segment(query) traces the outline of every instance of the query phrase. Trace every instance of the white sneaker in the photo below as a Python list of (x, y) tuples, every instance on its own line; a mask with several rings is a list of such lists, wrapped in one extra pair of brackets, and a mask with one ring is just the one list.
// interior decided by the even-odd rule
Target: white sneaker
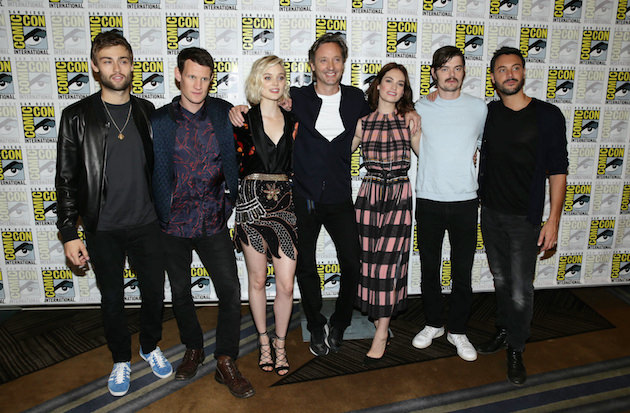
[(415, 348), (422, 349), (426, 348), (430, 346), (434, 338), (440, 338), (444, 333), (444, 327), (437, 328), (429, 326), (425, 326), (412, 340), (412, 344)]
[(468, 339), (465, 334), (455, 334), (447, 333), (447, 340), (457, 348), (457, 353), (463, 360), (468, 361), (473, 361), (477, 359), (477, 353), (475, 349)]

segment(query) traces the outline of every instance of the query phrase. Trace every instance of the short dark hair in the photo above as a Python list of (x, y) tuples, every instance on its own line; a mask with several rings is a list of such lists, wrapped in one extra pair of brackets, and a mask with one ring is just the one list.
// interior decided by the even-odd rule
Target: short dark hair
[(444, 65), (451, 59), (456, 56), (460, 56), (462, 59), (464, 67), (465, 65), (465, 59), (463, 54), (460, 49), (454, 46), (444, 46), (436, 50), (433, 55), (432, 61), (431, 68), (436, 70)]
[(108, 47), (117, 46), (122, 46), (126, 48), (130, 55), (132, 62), (133, 60), (133, 52), (131, 46), (127, 40), (116, 30), (100, 32), (93, 40), (90, 54), (92, 62), (95, 64), (97, 63), (96, 58), (96, 54), (101, 50)]
[(396, 109), (399, 115), (403, 115), (410, 111), (414, 110), (413, 99), (413, 95), (407, 70), (403, 65), (393, 62), (391, 62), (383, 66), (371, 83), (366, 93), (369, 106), (372, 110), (376, 110), (378, 106), (379, 96), (378, 87), (386, 73), (393, 69), (398, 69), (403, 73), (405, 80), (403, 94), (401, 98), (396, 104)]
[(212, 57), (208, 51), (204, 49), (196, 47), (190, 47), (184, 49), (180, 51), (177, 57), (177, 66), (181, 74), (184, 70), (185, 63), (188, 59), (202, 66), (209, 67), (211, 74), (214, 73), (215, 68), (214, 65), (214, 61)]
[(522, 54), (519, 49), (512, 47), (505, 46), (495, 51), (490, 63), (490, 69), (491, 73), (494, 73), (496, 62), (499, 57), (505, 55), (515, 55), (519, 57), (521, 61), (523, 69), (525, 66), (525, 60)]
[(342, 55), (343, 63), (347, 60), (348, 50), (346, 43), (344, 39), (340, 34), (336, 33), (325, 33), (316, 40), (313, 44), (309, 50), (309, 62), (314, 62), (315, 54), (320, 46), (326, 43), (336, 43), (340, 47)]

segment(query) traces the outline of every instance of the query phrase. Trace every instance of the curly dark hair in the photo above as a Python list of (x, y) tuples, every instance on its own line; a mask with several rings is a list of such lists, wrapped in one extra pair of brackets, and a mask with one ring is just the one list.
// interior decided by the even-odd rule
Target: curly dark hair
[(395, 104), (398, 114), (403, 115), (414, 110), (413, 99), (413, 93), (410, 84), (408, 73), (405, 66), (394, 62), (390, 62), (383, 66), (370, 85), (366, 92), (368, 104), (372, 110), (376, 110), (378, 106), (379, 96), (378, 89), (377, 89), (386, 73), (393, 69), (398, 69), (403, 73), (405, 80), (404, 88), (402, 98)]

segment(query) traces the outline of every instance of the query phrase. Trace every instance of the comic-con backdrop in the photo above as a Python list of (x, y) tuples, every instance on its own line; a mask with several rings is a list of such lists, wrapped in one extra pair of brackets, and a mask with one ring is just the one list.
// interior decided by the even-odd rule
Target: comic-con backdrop
[[(433, 51), (446, 44), (460, 47), (467, 60), (463, 92), (488, 100), (495, 98), (487, 68), (492, 53), (501, 46), (519, 47), (527, 62), (526, 94), (557, 104), (566, 116), (570, 168), (557, 254), (538, 263), (535, 285), (540, 288), (630, 283), (630, 160), (628, 156), (630, 105), (630, 18), (628, 0), (106, 0), (0, 0), (0, 230), (3, 242), (0, 269), (0, 303), (7, 305), (34, 305), (68, 303), (98, 303), (100, 298), (93, 274), (75, 275), (66, 265), (56, 228), (56, 197), (54, 186), (57, 129), (63, 108), (99, 90), (90, 72), (89, 51), (92, 39), (101, 31), (118, 30), (130, 41), (135, 53), (132, 93), (152, 101), (158, 108), (178, 94), (173, 75), (177, 52), (192, 45), (208, 49), (215, 58), (215, 77), (209, 93), (236, 104), (244, 103), (243, 83), (254, 60), (270, 53), (283, 57), (291, 85), (307, 85), (313, 80), (306, 54), (313, 41), (327, 31), (345, 35), (350, 52), (342, 82), (365, 89), (384, 63), (397, 60), (408, 68), (416, 100), (433, 90), (429, 67)], [(324, 295), (335, 295), (338, 289), (339, 267), (330, 237), (323, 231), (317, 248), (318, 270)], [(205, 301), (217, 299), (207, 272), (196, 256), (190, 272), (194, 298)], [(479, 234), (472, 278), (475, 291), (492, 290), (492, 280)], [(419, 242), (414, 234), (408, 291), (420, 293)], [(126, 297), (129, 302), (140, 299), (133, 269), (124, 271)], [(356, 195), (362, 177), (360, 152), (352, 154), (352, 184)], [(450, 289), (449, 243), (445, 238), (442, 266), (442, 287)], [(242, 298), (247, 299), (247, 276), (243, 259), (238, 256)], [(269, 267), (268, 296), (275, 295), (274, 271)]]

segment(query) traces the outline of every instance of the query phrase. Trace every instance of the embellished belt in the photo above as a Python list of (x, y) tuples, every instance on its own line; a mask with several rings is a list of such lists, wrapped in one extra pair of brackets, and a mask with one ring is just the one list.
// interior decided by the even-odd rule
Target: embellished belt
[(245, 180), (250, 180), (273, 181), (288, 181), (289, 179), (287, 175), (285, 174), (272, 174), (258, 173), (254, 173), (242, 178)]
[(368, 171), (365, 177), (381, 179), (386, 180), (403, 177), (408, 177), (407, 170), (384, 170), (380, 171)]

